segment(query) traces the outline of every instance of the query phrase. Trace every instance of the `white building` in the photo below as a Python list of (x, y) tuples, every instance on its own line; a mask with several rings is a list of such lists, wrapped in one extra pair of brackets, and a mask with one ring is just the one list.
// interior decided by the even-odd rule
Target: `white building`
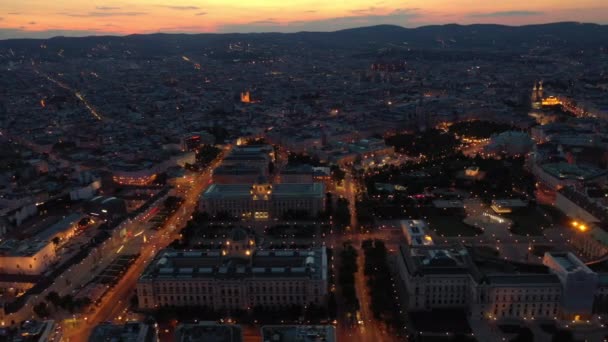
[(425, 221), (421, 220), (402, 220), (400, 222), (402, 231), (407, 241), (410, 246), (415, 246), (424, 245), (426, 246), (433, 245), (433, 241), (431, 236), (427, 234), (427, 225)]
[(250, 310), (257, 306), (277, 308), (293, 305), (324, 304), (327, 293), (327, 280), (328, 262), (325, 247), (306, 250), (255, 251), (254, 243), (246, 238), (245, 233), (240, 233), (226, 243), (225, 249), (216, 251), (180, 251), (167, 249), (160, 252), (143, 273), (137, 283), (137, 292), (140, 309), (151, 310), (164, 306), (204, 306), (214, 310)]
[(6, 240), (0, 243), (0, 274), (9, 274), (38, 275), (43, 274), (46, 270), (56, 259), (55, 248), (53, 242), (47, 240), (41, 241), (38, 240), (26, 241)]
[(604, 298), (601, 294), (603, 287), (598, 286), (598, 276), (570, 253), (548, 253), (545, 257), (545, 265), (519, 263), (477, 255), (473, 249), (459, 246), (409, 246), (404, 244), (400, 248), (397, 260), (400, 280), (406, 285), (410, 311), (424, 311), (443, 308), (458, 308), (467, 309), (472, 319), (506, 320), (515, 319), (553, 319), (557, 318), (570, 320), (591, 315), (594, 303)]
[(442, 246), (412, 246), (402, 245), (399, 250), (397, 262), (400, 277), (407, 289), (409, 300), (409, 309), (413, 311), (422, 310), (429, 310), (437, 308), (467, 308), (475, 295), (473, 284), (478, 276), (469, 254), (465, 248)]
[(595, 294), (598, 287), (598, 274), (593, 271), (571, 253), (565, 253), (549, 252), (544, 254), (543, 264), (549, 267), (560, 279), (563, 289), (564, 295), (562, 299), (562, 311), (563, 315), (571, 319), (591, 316)]
[(325, 209), (325, 191), (323, 183), (309, 183), (307, 184), (219, 184), (212, 184), (202, 195), (199, 205), (199, 210), (214, 215), (221, 212), (226, 212), (235, 217), (249, 219), (263, 220), (273, 217), (280, 217), (288, 211), (307, 212), (313, 217)]
[(541, 183), (552, 189), (558, 190), (566, 186), (575, 186), (584, 184), (587, 182), (605, 182), (608, 171), (589, 166), (575, 165), (562, 162), (559, 163), (535, 164), (532, 167), (532, 172)]

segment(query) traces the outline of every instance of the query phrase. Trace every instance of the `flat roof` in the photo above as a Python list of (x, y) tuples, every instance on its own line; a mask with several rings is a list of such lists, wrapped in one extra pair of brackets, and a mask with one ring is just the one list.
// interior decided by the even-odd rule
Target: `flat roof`
[(38, 234), (34, 237), (38, 240), (44, 241), (53, 238), (57, 233), (65, 231), (69, 229), (75, 224), (82, 219), (83, 215), (79, 213), (72, 213)]
[(469, 274), (476, 276), (477, 269), (465, 248), (457, 245), (449, 246), (439, 246), (435, 245), (427, 246), (408, 246), (404, 244), (400, 246), (400, 257), (402, 257), (407, 267), (410, 274), (418, 274), (422, 275), (429, 274), (460, 274), (464, 275)]
[(33, 256), (52, 242), (49, 241), (31, 240), (11, 240), (13, 239), (0, 242), (0, 256), (11, 257), (16, 257)]
[(533, 284), (538, 284), (539, 286), (556, 285), (554, 284), (561, 285), (559, 278), (554, 274), (533, 274), (489, 274), (485, 275), (485, 279), (487, 280), (489, 284), (500, 284), (511, 285), (524, 284), (528, 285)]
[(303, 250), (258, 250), (253, 252), (251, 257), (245, 258), (239, 258), (228, 256), (222, 256), (220, 250), (214, 251), (191, 250), (187, 251), (168, 249), (160, 251), (154, 259), (142, 273), (140, 280), (154, 279), (191, 278), (248, 278), (267, 277), (323, 279), (327, 277), (327, 253), (325, 247)]
[(109, 324), (100, 324), (95, 327), (88, 340), (90, 342), (122, 341), (125, 342), (136, 342), (145, 341), (145, 337), (147, 336), (149, 327), (145, 324), (136, 322), (128, 323), (123, 325)]
[[(271, 196), (273, 198), (296, 197), (323, 197), (325, 188), (323, 183), (308, 183), (306, 184), (277, 184), (273, 185)], [(204, 198), (241, 198), (251, 196), (251, 191), (253, 184), (216, 184), (216, 183), (209, 186), (202, 196)]]
[(213, 172), (214, 175), (257, 175), (261, 174), (260, 168), (255, 166), (243, 164), (233, 164), (229, 165), (221, 165), (214, 169)]
[(241, 342), (243, 339), (241, 326), (237, 325), (223, 325), (212, 322), (201, 322), (197, 324), (179, 324), (175, 332), (175, 342)]
[(564, 162), (557, 163), (550, 163), (541, 165), (541, 168), (546, 172), (555, 178), (566, 179), (589, 180), (606, 175), (608, 171), (597, 168), (591, 166), (575, 165)]
[(263, 341), (276, 342), (317, 342), (321, 341), (328, 342), (335, 342), (336, 338), (335, 327), (331, 325), (273, 325), (269, 326), (263, 326), (261, 329)]
[(582, 271), (589, 273), (593, 272), (592, 270), (573, 254), (568, 252), (547, 252), (547, 255), (555, 261), (561, 268), (567, 272)]

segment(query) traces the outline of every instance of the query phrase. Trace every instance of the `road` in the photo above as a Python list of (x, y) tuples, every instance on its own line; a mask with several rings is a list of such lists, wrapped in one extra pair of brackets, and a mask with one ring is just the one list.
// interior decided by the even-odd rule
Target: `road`
[(139, 276), (154, 257), (157, 251), (164, 248), (180, 236), (180, 230), (188, 221), (196, 208), (200, 194), (207, 186), (211, 178), (210, 170), (214, 168), (221, 162), (222, 158), (218, 158), (205, 172), (194, 177), (192, 187), (185, 193), (184, 202), (174, 215), (169, 218), (162, 228), (154, 235), (144, 241), (139, 239), (139, 250), (140, 256), (131, 266), (121, 279), (111, 291), (105, 295), (93, 313), (85, 317), (79, 326), (71, 329), (65, 326), (64, 340), (69, 341), (86, 341), (97, 324), (106, 321), (111, 321), (123, 315), (128, 307)]
[[(364, 273), (365, 257), (361, 245), (361, 241), (368, 239), (379, 239), (389, 242), (391, 238), (389, 230), (379, 231), (372, 233), (360, 232), (357, 219), (356, 206), (358, 187), (356, 180), (352, 177), (351, 173), (347, 171), (345, 176), (344, 185), (344, 189), (340, 192), (349, 202), (349, 206), (351, 217), (350, 234), (343, 235), (339, 235), (332, 234), (326, 238), (326, 242), (330, 242), (329, 246), (341, 246), (342, 242), (351, 241), (353, 246), (358, 251), (358, 256), (357, 265), (358, 269), (355, 275), (355, 288), (360, 304), (360, 316), (362, 323), (353, 327), (349, 324), (345, 324), (347, 320), (341, 317), (337, 329), (338, 340), (342, 341), (365, 342), (369, 341), (382, 342), (405, 341), (402, 339), (400, 340), (388, 332), (385, 323), (374, 318), (371, 308), (371, 298), (369, 294), (367, 283)], [(381, 290), (391, 290), (389, 289), (378, 289)], [(387, 243), (387, 248), (390, 248)]]

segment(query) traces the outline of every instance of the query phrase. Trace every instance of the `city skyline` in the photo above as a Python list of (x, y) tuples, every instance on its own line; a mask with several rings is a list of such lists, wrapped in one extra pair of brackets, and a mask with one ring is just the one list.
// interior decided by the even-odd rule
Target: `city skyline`
[(291, 1), (288, 6), (276, 0), (260, 0), (243, 3), (230, 3), (220, 0), (206, 1), (194, 0), (169, 2), (142, 0), (119, 1), (114, 0), (92, 3), (81, 3), (70, 0), (61, 0), (53, 2), (40, 2), (36, 0), (26, 0), (2, 5), (3, 13), (0, 17), (0, 39), (23, 38), (45, 38), (59, 36), (119, 35), (157, 33), (218, 33), (332, 31), (356, 27), (386, 24), (397, 25), (410, 28), (437, 24), (467, 24), (488, 23), (514, 26), (566, 21), (573, 21), (606, 24), (608, 20), (604, 14), (608, 12), (608, 5), (598, 0), (586, 0), (575, 3), (546, 0), (529, 3), (521, 0), (502, 3), (479, 4), (466, 0), (451, 1), (441, 0), (403, 2), (392, 0), (369, 2), (360, 0), (338, 3), (303, 0)]

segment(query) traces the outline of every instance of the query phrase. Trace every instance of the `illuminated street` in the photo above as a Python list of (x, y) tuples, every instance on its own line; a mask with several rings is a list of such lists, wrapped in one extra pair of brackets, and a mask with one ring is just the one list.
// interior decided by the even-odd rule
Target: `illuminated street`
[[(211, 171), (207, 171), (196, 176), (190, 189), (186, 192), (182, 206), (169, 219), (162, 228), (146, 241), (142, 243), (142, 239), (137, 238), (134, 247), (139, 249), (140, 256), (112, 290), (104, 296), (101, 302), (92, 314), (84, 316), (77, 327), (73, 329), (66, 326), (64, 338), (68, 341), (86, 341), (85, 337), (90, 334), (95, 325), (105, 321), (118, 321), (123, 318), (124, 312), (129, 306), (137, 280), (146, 266), (154, 257), (157, 251), (162, 249), (169, 244), (180, 237), (179, 230), (186, 224), (196, 207), (200, 194), (207, 186), (211, 177)], [(220, 163), (221, 158), (211, 165), (211, 169)]]

